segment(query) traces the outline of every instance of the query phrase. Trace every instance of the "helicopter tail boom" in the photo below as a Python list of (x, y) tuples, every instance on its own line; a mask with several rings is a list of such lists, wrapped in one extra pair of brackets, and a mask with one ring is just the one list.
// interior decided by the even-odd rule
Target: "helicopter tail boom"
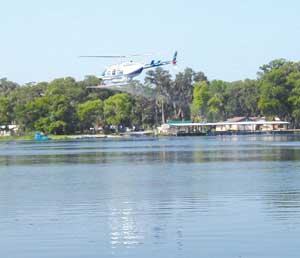
[(173, 59), (169, 61), (159, 61), (161, 60), (157, 61), (153, 60), (148, 64), (145, 64), (143, 68), (146, 69), (154, 68), (157, 67), (166, 65), (171, 64), (176, 65), (177, 63), (177, 52), (176, 50), (173, 56)]

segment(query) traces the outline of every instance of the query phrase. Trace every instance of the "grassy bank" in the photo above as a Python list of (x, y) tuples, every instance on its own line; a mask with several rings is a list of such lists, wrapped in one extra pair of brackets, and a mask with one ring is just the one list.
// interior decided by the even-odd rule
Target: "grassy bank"
[[(0, 136), (0, 140), (6, 141), (15, 140), (34, 140), (34, 135), (32, 134), (27, 134), (29, 135), (17, 136)], [(49, 138), (53, 140), (61, 140), (74, 139), (75, 137), (75, 135), (48, 135)]]
[(32, 135), (26, 135), (22, 136), (0, 136), (0, 140), (6, 141), (15, 140), (34, 140), (34, 136)]
[[(104, 135), (100, 134), (96, 135), (84, 134), (80, 134), (78, 135), (48, 135), (48, 137), (52, 140), (67, 140), (76, 139), (95, 138), (117, 138), (124, 137), (126, 136), (118, 135)], [(0, 141), (6, 141), (25, 140), (34, 140), (34, 135), (32, 134), (27, 134), (29, 135), (19, 136), (0, 136)]]

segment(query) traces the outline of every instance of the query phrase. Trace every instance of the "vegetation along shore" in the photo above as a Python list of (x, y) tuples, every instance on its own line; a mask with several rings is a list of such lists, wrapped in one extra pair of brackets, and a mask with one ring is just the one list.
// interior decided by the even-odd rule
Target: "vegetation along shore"
[(245, 116), (249, 117), (264, 116), (271, 120), (275, 117), (290, 122), (290, 128), (299, 128), (300, 124), (300, 62), (294, 62), (283, 59), (277, 59), (260, 67), (257, 74), (257, 78), (231, 82), (220, 80), (209, 80), (203, 72), (196, 72), (189, 68), (179, 73), (173, 79), (169, 72), (160, 68), (147, 72), (144, 82), (134, 81), (129, 85), (116, 89), (89, 89), (88, 86), (95, 86), (99, 84), (99, 79), (94, 76), (86, 76), (84, 80), (78, 81), (70, 77), (56, 79), (50, 82), (29, 83), (24, 85), (20, 85), (5, 78), (0, 79), (0, 123), (2, 131), (7, 130), (10, 125), (18, 125), (14, 133), (24, 139), (30, 138), (34, 131), (40, 131), (50, 135), (69, 135), (91, 133), (108, 134), (128, 131), (149, 130), (153, 129), (169, 120), (186, 120), (212, 122), (221, 121), (236, 116)]

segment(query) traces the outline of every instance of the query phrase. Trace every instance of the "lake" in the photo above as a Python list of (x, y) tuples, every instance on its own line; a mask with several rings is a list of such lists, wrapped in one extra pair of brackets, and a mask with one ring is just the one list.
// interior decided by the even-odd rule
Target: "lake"
[(153, 257), (173, 257), (246, 258), (258, 257), (267, 258), (300, 257), (300, 136), (287, 135), (281, 136), (261, 135), (259, 136), (235, 136), (113, 139), (38, 142), (24, 141), (0, 142), (0, 258), (45, 258)]

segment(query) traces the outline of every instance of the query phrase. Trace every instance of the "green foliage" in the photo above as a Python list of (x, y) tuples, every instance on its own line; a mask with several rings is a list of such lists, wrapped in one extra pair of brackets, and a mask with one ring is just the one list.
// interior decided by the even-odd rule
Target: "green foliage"
[(77, 113), (80, 123), (81, 130), (82, 129), (88, 129), (92, 127), (99, 127), (99, 126), (104, 124), (104, 106), (103, 101), (99, 99), (100, 100), (93, 100), (87, 101), (77, 106)]
[(199, 121), (220, 121), (236, 116), (256, 116), (263, 115), (267, 117), (278, 116), (282, 119), (289, 121), (295, 127), (300, 127), (300, 62), (292, 62), (282, 59), (277, 59), (260, 67), (257, 79), (229, 82), (218, 80), (209, 81), (203, 72), (195, 72), (190, 67), (179, 73), (173, 79), (169, 72), (160, 68), (148, 71), (145, 78), (145, 82), (133, 81), (119, 90), (101, 89), (90, 89), (89, 86), (95, 86), (99, 84), (99, 79), (94, 76), (86, 76), (84, 80), (78, 81), (70, 77), (56, 79), (51, 82), (29, 83), (21, 86), (4, 78), (0, 79), (0, 125), (17, 124), (25, 131), (32, 131), (39, 130), (49, 134), (62, 135), (88, 130), (92, 127), (103, 127), (107, 129), (113, 126), (120, 129), (130, 125), (141, 129), (152, 128), (171, 119), (181, 119)]
[(170, 73), (167, 71), (159, 67), (154, 70), (152, 70), (148, 71), (145, 80), (146, 85), (153, 85), (155, 88), (155, 93), (156, 105), (155, 110), (156, 124), (159, 124), (158, 119), (159, 112), (161, 115), (161, 123), (165, 123), (166, 121), (166, 116), (165, 111), (170, 102), (169, 103), (170, 99), (171, 88), (172, 82)]
[(16, 90), (19, 86), (18, 84), (11, 81), (7, 80), (7, 78), (1, 78), (0, 81), (0, 96), (6, 96), (12, 91)]
[(205, 81), (199, 81), (194, 84), (192, 108), (192, 120), (196, 122), (199, 122), (205, 120), (208, 112), (208, 102), (210, 98), (210, 93), (209, 84)]
[(258, 109), (259, 93), (260, 95), (259, 88), (259, 83), (255, 80), (250, 80), (248, 79), (244, 81), (239, 81), (230, 83), (227, 92), (228, 97), (226, 105), (227, 117), (240, 116), (246, 116), (250, 117), (252, 116), (256, 116), (260, 114), (260, 110)]
[[(176, 79), (172, 81), (170, 73), (160, 68), (156, 68), (158, 69), (152, 71), (148, 71), (145, 80), (145, 85), (152, 85), (155, 90), (155, 98), (156, 102), (155, 111), (155, 118), (156, 124), (164, 123), (168, 119), (189, 119), (191, 111), (190, 109), (193, 98), (193, 85), (195, 81), (206, 81), (207, 79), (202, 72), (195, 73), (191, 68), (187, 68), (182, 72), (178, 73), (175, 78)], [(161, 119), (158, 118), (161, 116)]]
[(106, 122), (111, 125), (119, 127), (122, 126), (129, 126), (131, 125), (131, 121), (130, 121), (133, 104), (132, 100), (128, 94), (124, 93), (120, 93), (113, 96), (104, 101), (104, 113)]
[(290, 74), (287, 80), (288, 84), (292, 86), (292, 91), (290, 96), (288, 99), (292, 106), (292, 115), (293, 121), (292, 121), (295, 127), (299, 127), (300, 123), (300, 72), (296, 73), (297, 72), (294, 72)]
[(227, 102), (229, 98), (228, 92), (227, 88), (231, 85), (230, 84), (224, 81), (219, 80), (215, 80), (211, 82), (210, 87), (210, 98), (208, 101), (208, 121), (215, 121), (226, 120), (227, 118)]
[[(57, 79), (48, 84), (39, 84), (35, 86), (28, 86), (24, 89), (26, 94), (18, 93), (24, 95), (25, 98), (16, 101), (15, 109), (16, 119), (17, 123), (23, 126), (26, 131), (39, 130), (47, 133), (60, 134), (65, 134), (72, 133), (76, 130), (77, 124), (77, 120), (75, 107), (77, 103), (83, 100), (86, 93), (83, 87), (77, 84), (73, 78), (68, 77), (68, 78)], [(35, 96), (33, 97), (27, 94), (30, 92), (34, 92)]]
[[(190, 68), (186, 68), (184, 71), (177, 74), (171, 91), (171, 97), (172, 103), (174, 110), (174, 117), (172, 118), (179, 119), (183, 119), (188, 120), (190, 117), (190, 105), (193, 99), (193, 95), (194, 71)], [(199, 81), (200, 79), (200, 74), (199, 72), (198, 79)]]
[(131, 124), (137, 128), (145, 129), (150, 128), (152, 128), (155, 124), (155, 107), (156, 103), (155, 100), (153, 100), (146, 98), (142, 96), (136, 96), (134, 100), (134, 103), (131, 116)]
[(10, 109), (9, 102), (8, 98), (0, 97), (0, 125), (6, 125), (10, 124), (11, 120), (9, 109)]
[(99, 78), (96, 78), (98, 77), (91, 75), (85, 76), (85, 79), (83, 81), (83, 85), (86, 87), (96, 86), (100, 84), (100, 82)]
[(259, 80), (261, 84), (261, 92), (259, 101), (258, 106), (266, 116), (278, 116), (284, 119), (289, 119), (293, 112), (293, 108), (290, 101), (291, 94), (293, 93), (293, 83), (288, 82), (288, 79), (291, 73), (299, 73), (300, 71), (299, 63), (289, 62), (283, 59), (271, 61), (268, 65), (264, 65), (261, 69), (260, 76)]
[(47, 96), (56, 95), (63, 95), (65, 96), (71, 101), (75, 100), (81, 102), (86, 98), (88, 92), (87, 92), (85, 88), (81, 83), (77, 83), (74, 78), (69, 77), (65, 77), (67, 78), (62, 78), (53, 80), (49, 85), (45, 93)]

